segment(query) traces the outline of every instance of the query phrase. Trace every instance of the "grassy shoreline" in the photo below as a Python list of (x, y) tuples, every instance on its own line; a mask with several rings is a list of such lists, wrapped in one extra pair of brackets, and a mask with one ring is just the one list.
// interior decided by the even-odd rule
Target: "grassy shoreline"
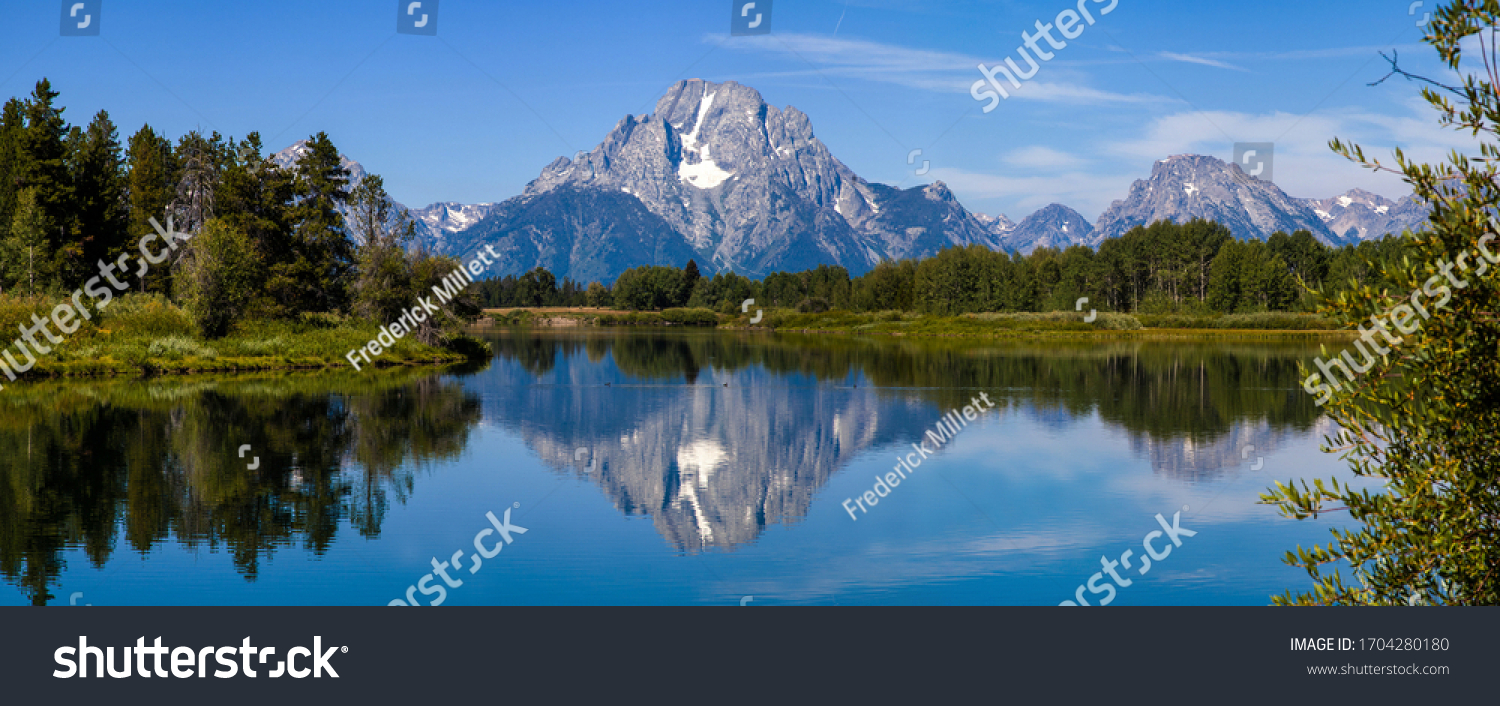
[[(361, 348), (382, 334), (378, 324), (353, 318), (330, 315), (306, 315), (294, 321), (253, 320), (240, 323), (225, 337), (208, 341), (199, 335), (180, 310), (159, 297), (135, 296), (117, 300), (97, 318), (81, 322), (76, 331), (62, 334), (58, 343), (38, 332), (31, 336), (51, 350), (39, 355), (41, 349), (22, 342), (36, 362), (13, 381), (0, 369), (0, 387), (56, 378), (179, 375), (240, 372), (353, 369), (344, 354)], [(405, 337), (369, 364), (360, 367), (388, 368), (461, 364), (473, 359), (463, 352), (427, 346)], [(33, 324), (32, 314), (46, 320), (54, 302), (40, 299), (0, 301), (0, 330), (10, 330), (18, 342), (20, 333)], [(23, 367), (29, 359), (15, 341), (0, 342), (0, 347)]]
[(1085, 314), (1076, 312), (967, 314), (959, 316), (941, 316), (900, 312), (856, 313), (841, 311), (806, 313), (781, 309), (764, 311), (763, 321), (751, 325), (749, 315), (717, 315), (704, 309), (655, 312), (595, 311), (571, 308), (489, 310), (483, 324), (487, 327), (532, 327), (555, 328), (625, 326), (714, 326), (722, 330), (767, 331), (947, 338), (1044, 337), (1171, 340), (1277, 339), (1282, 340), (1346, 338), (1354, 335), (1353, 331), (1334, 329), (1332, 323), (1312, 315), (1278, 313), (1210, 316), (1099, 314), (1093, 322), (1085, 322)]

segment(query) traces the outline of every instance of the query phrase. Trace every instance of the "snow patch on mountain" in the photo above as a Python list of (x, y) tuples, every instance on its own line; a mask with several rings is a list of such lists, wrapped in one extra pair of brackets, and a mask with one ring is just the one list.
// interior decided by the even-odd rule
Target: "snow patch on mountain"
[[(712, 106), (717, 93), (708, 93), (701, 100), (694, 127), (691, 132), (682, 136), (683, 151), (698, 158), (698, 163), (692, 164), (685, 158), (678, 167), (679, 179), (701, 189), (711, 189), (717, 187), (734, 175), (718, 167), (711, 157), (711, 146), (706, 144), (699, 146), (698, 141), (704, 120)], [(747, 115), (754, 116), (753, 111)]]

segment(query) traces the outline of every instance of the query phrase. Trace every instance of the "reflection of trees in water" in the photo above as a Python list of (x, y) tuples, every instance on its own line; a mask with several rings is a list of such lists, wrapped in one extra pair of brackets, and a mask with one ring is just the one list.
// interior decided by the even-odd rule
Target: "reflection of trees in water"
[[(391, 500), (403, 501), (412, 490), (416, 471), (426, 463), (458, 455), (479, 418), (479, 400), (435, 376), (405, 372), (392, 374), (304, 376), (91, 384), (47, 384), (6, 389), (0, 421), (0, 572), (30, 595), (34, 604), (46, 604), (63, 568), (61, 552), (82, 545), (93, 564), (103, 567), (120, 538), (142, 554), (172, 539), (189, 548), (225, 548), (248, 581), (257, 577), (261, 559), (294, 542), (317, 554), (329, 549), (341, 521), (347, 521), (364, 536), (377, 536)], [(244, 459), (237, 454), (242, 443), (253, 447)], [(257, 471), (247, 469), (253, 455), (261, 458)]]
[[(1245, 443), (1269, 450), (1279, 439), (1309, 432), (1320, 414), (1298, 385), (1297, 362), (1313, 350), (1304, 344), (1201, 345), (1144, 343), (999, 342), (871, 339), (841, 336), (747, 336), (712, 333), (512, 331), (491, 339), (501, 361), (513, 361), (514, 384), (504, 385), (490, 414), (520, 433), (544, 460), (559, 468), (569, 468), (599, 485), (623, 513), (651, 515), (660, 533), (682, 552), (752, 542), (767, 525), (804, 517), (814, 495), (846, 460), (864, 449), (915, 441), (945, 411), (985, 390), (1006, 411), (1025, 414), (1057, 429), (1097, 414), (1106, 425), (1124, 429), (1138, 453), (1151, 457), (1153, 466), (1184, 480), (1222, 473), (1234, 466)], [(730, 386), (663, 391), (660, 384), (695, 384), (704, 370), (736, 372)], [(863, 378), (877, 386), (874, 394), (828, 384), (795, 390), (798, 378), (836, 384)], [(607, 395), (598, 392), (606, 382), (615, 385)], [(589, 450), (585, 458), (574, 460), (578, 448)]]

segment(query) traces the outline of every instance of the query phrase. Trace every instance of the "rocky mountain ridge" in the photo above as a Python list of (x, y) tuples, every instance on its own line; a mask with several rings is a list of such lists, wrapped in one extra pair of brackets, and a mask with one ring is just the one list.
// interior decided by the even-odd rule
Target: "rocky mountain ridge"
[[(967, 210), (943, 181), (906, 189), (868, 182), (852, 172), (815, 136), (809, 117), (794, 107), (772, 107), (752, 88), (732, 82), (715, 83), (692, 78), (673, 85), (648, 115), (625, 115), (595, 149), (552, 161), (519, 195), (498, 203), (468, 204), (441, 202), (410, 211), (418, 223), (418, 244), (447, 255), (464, 256), (489, 245), (502, 254), (496, 272), (513, 275), (540, 266), (577, 281), (611, 281), (626, 269), (646, 264), (681, 265), (694, 258), (705, 272), (731, 271), (754, 277), (828, 264), (842, 266), (857, 276), (882, 261), (928, 257), (947, 247), (976, 245), (1026, 254), (1040, 247), (1096, 246), (1141, 224), (1202, 218), (1221, 222), (1239, 239), (1265, 239), (1277, 231), (1307, 230), (1327, 245), (1351, 244), (1423, 225), (1428, 209), (1410, 196), (1396, 202), (1358, 189), (1325, 200), (1293, 198), (1273, 183), (1250, 177), (1237, 165), (1203, 155), (1176, 155), (1154, 163), (1150, 177), (1134, 182), (1125, 198), (1114, 202), (1094, 223), (1064, 204), (1051, 204), (1019, 222)], [(273, 162), (290, 167), (306, 148), (302, 141), (272, 156)], [(340, 155), (356, 183), (366, 174), (361, 164)]]

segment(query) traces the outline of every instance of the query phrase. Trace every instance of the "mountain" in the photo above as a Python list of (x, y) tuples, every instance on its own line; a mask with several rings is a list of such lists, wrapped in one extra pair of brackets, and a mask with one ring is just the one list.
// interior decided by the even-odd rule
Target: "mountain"
[(1091, 244), (1096, 245), (1106, 239), (1120, 236), (1137, 226), (1165, 220), (1181, 223), (1197, 218), (1216, 221), (1225, 226), (1240, 240), (1265, 239), (1277, 231), (1307, 230), (1326, 245), (1343, 245), (1346, 241), (1329, 228), (1306, 202), (1289, 196), (1272, 183), (1249, 177), (1237, 166), (1209, 156), (1178, 155), (1157, 162), (1149, 179), (1134, 182), (1126, 199), (1114, 202), (1099, 218)]
[(1040, 247), (1064, 249), (1072, 245), (1092, 243), (1095, 229), (1083, 215), (1064, 205), (1054, 203), (1024, 219), (1002, 239), (1006, 250), (1028, 254)]
[(462, 255), (492, 244), (501, 255), (499, 271), (517, 273), (542, 264), (560, 278), (609, 281), (625, 269), (645, 264), (680, 265), (693, 257), (708, 271), (732, 270), (751, 277), (836, 263), (858, 275), (882, 260), (924, 257), (950, 246), (976, 244), (997, 248), (1000, 240), (990, 227), (965, 209), (942, 182), (904, 190), (865, 181), (840, 162), (815, 135), (809, 118), (797, 109), (770, 107), (756, 90), (734, 82), (714, 83), (692, 78), (672, 86), (649, 115), (625, 116), (594, 150), (551, 162), (521, 194), (501, 204), (481, 222), (455, 235), (445, 247), (447, 254)]
[(975, 218), (993, 234), (999, 236), (1004, 236), (1012, 231), (1016, 228), (1016, 223), (1003, 214), (996, 216), (991, 216), (981, 213), (974, 213)]
[[(832, 264), (861, 275), (880, 261), (928, 257), (947, 247), (973, 245), (1028, 254), (1040, 247), (1094, 246), (1146, 223), (1204, 218), (1226, 225), (1238, 239), (1266, 239), (1272, 232), (1305, 229), (1327, 245), (1342, 245), (1422, 226), (1429, 210), (1411, 196), (1396, 202), (1358, 189), (1324, 200), (1291, 198), (1272, 183), (1250, 178), (1237, 166), (1208, 156), (1180, 155), (1156, 162), (1149, 179), (1134, 182), (1126, 199), (1114, 202), (1095, 224), (1064, 204), (1052, 204), (1016, 224), (1007, 217), (968, 212), (943, 182), (903, 189), (866, 181), (853, 173), (814, 135), (809, 118), (794, 107), (770, 107), (754, 89), (732, 82), (719, 84), (693, 79), (676, 83), (657, 103), (654, 114), (624, 117), (595, 149), (549, 163), (520, 195), (500, 203), (464, 204), (441, 202), (410, 211), (418, 225), (418, 244), (447, 255), (466, 256), (489, 245), (501, 253), (496, 273), (517, 274), (539, 266), (579, 282), (610, 282), (626, 269), (646, 264), (681, 265), (694, 258), (709, 272), (730, 270), (753, 277)], [(278, 165), (291, 168), (307, 149), (303, 140), (270, 157)], [(355, 185), (366, 173), (361, 164), (341, 155)]]
[[(435, 250), (442, 250), (447, 236), (472, 226), (494, 210), (495, 205), (491, 203), (465, 205), (451, 202), (436, 203), (420, 209), (411, 209), (395, 201), (396, 211), (407, 209), (416, 222), (416, 245), (423, 245)], [(307, 140), (300, 140), (286, 148), (271, 155), (268, 159), (280, 168), (290, 170), (307, 152)], [(340, 165), (350, 172), (349, 189), (357, 186), (368, 173), (360, 163), (340, 154)], [(346, 208), (344, 212), (345, 218), (349, 215)]]
[(461, 204), (454, 202), (439, 202), (420, 209), (410, 209), (410, 213), (418, 225), (418, 242), (434, 250), (441, 250), (448, 236), (466, 229), (477, 223), (494, 211), (496, 204), (492, 203), (468, 204)]
[(1308, 199), (1304, 201), (1333, 233), (1339, 234), (1348, 242), (1377, 239), (1389, 234), (1399, 234), (1404, 230), (1423, 230), (1431, 211), (1412, 194), (1396, 202), (1360, 189), (1354, 189), (1340, 196), (1321, 200)]

